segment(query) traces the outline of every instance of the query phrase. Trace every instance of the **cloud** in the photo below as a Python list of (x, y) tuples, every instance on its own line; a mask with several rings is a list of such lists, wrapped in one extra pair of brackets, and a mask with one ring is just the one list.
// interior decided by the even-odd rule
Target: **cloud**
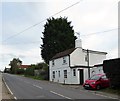
[[(81, 35), (85, 35), (91, 33), (107, 30), (118, 27), (117, 26), (118, 18), (117, 9), (118, 11), (117, 4), (118, 0), (81, 0), (80, 3), (66, 10), (55, 16), (54, 17), (56, 18), (61, 16), (64, 17), (64, 16), (68, 17), (68, 21), (72, 21), (72, 24), (74, 27), (75, 32), (80, 32), (81, 36), (83, 44), (83, 48), (108, 52), (108, 56), (109, 58), (116, 57), (117, 51), (117, 40), (117, 31), (118, 30), (105, 33), (98, 34), (84, 37)], [(40, 1), (36, 0), (8, 0), (2, 0), (4, 1), (4, 5), (2, 7), (4, 6), (3, 13), (3, 32), (3, 36), (2, 40), (6, 39), (12, 35), (13, 35), (22, 31), (30, 26), (35, 24), (62, 10), (63, 9), (79, 1), (80, 0), (53, 0), (51, 3), (51, 0), (44, 0)], [(44, 24), (47, 22), (45, 21), (43, 22), (37, 26), (32, 28), (17, 36), (8, 40), (2, 44), (0, 46), (0, 54), (1, 54), (0, 58), (2, 62), (2, 66), (4, 67), (6, 65), (10, 63), (8, 62), (14, 58), (14, 57), (19, 58), (23, 61), (24, 64), (28, 64), (35, 63), (43, 61), (40, 55), (40, 44), (42, 44), (42, 40), (40, 38), (44, 29)], [(41, 41), (37, 43), (33, 43), (36, 41)], [(22, 2), (20, 3), (16, 3), (18, 2)]]

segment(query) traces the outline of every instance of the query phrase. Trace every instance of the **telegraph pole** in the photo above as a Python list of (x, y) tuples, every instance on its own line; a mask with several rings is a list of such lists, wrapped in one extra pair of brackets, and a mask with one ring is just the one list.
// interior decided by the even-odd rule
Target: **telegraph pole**
[(90, 73), (89, 60), (89, 50), (87, 48), (87, 60), (88, 72), (88, 78), (90, 78)]

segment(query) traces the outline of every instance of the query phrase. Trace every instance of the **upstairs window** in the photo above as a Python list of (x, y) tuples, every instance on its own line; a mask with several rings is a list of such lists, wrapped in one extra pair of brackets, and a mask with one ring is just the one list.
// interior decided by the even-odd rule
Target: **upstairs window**
[(66, 64), (67, 62), (66, 57), (63, 57), (63, 64)]
[(89, 56), (85, 55), (85, 61), (88, 62), (88, 57)]
[(56, 65), (55, 64), (55, 61), (53, 59), (52, 61), (52, 66)]
[(73, 69), (73, 76), (76, 76), (76, 69)]
[(60, 71), (58, 71), (58, 75), (60, 78)]

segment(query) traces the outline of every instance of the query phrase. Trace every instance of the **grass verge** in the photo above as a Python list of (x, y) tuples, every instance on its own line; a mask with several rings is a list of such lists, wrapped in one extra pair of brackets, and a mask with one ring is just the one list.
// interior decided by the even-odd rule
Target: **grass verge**
[(33, 76), (23, 75), (26, 77), (33, 78), (31, 79), (43, 80), (43, 78), (39, 76)]
[(120, 87), (119, 89), (107, 88), (106, 89), (102, 89), (99, 91), (109, 93), (117, 95), (120, 95)]

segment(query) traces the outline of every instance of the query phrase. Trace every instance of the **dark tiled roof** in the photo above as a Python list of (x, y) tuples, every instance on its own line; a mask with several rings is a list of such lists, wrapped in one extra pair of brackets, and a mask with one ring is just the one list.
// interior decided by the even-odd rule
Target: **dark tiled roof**
[(72, 53), (76, 48), (73, 48), (66, 50), (62, 52), (56, 54), (51, 60), (56, 59), (61, 57), (66, 56)]

